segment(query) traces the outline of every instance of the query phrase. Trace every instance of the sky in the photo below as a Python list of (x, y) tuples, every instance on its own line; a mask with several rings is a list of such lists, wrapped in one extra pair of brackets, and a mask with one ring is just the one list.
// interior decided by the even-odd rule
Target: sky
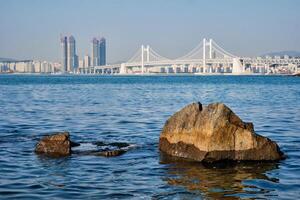
[(255, 56), (276, 51), (295, 50), (300, 52), (300, 0), (295, 0), (168, 0), (0, 0), (0, 57), (6, 58), (46, 60), (51, 61), (61, 61), (60, 34), (72, 34), (76, 40), (78, 58), (91, 53), (91, 41), (93, 37), (104, 36), (107, 40), (107, 59), (109, 63), (129, 60), (142, 44), (149, 45), (162, 56), (173, 58), (179, 57), (186, 54), (205, 38), (211, 38), (230, 53), (240, 56)]

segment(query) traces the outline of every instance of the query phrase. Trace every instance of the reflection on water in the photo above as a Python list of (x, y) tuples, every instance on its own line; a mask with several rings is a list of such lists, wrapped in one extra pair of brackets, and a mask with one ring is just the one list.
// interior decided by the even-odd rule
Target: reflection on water
[(160, 163), (167, 165), (166, 171), (167, 169), (166, 176), (162, 179), (172, 186), (180, 186), (194, 192), (198, 193), (205, 198), (220, 199), (239, 199), (243, 197), (251, 198), (251, 194), (256, 196), (260, 194), (265, 194), (271, 192), (269, 190), (252, 185), (245, 184), (245, 181), (250, 180), (254, 180), (265, 181), (277, 184), (279, 179), (269, 177), (267, 173), (275, 169), (278, 169), (278, 163), (270, 162), (262, 162), (258, 163), (250, 162), (236, 163), (238, 162), (216, 163), (214, 164), (210, 163), (190, 162), (160, 154)]

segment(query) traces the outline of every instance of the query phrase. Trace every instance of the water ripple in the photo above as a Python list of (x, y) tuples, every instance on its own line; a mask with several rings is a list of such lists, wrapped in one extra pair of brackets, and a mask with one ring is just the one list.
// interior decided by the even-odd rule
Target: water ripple
[[(300, 121), (300, 78), (289, 77), (239, 76), (234, 77), (226, 76), (175, 76), (133, 77), (63, 76), (40, 76), (0, 75), (0, 197), (4, 199), (242, 199), (300, 199), (300, 181), (300, 131), (299, 127)], [(200, 101), (205, 104), (212, 102), (223, 102), (230, 106), (243, 120), (253, 122), (258, 133), (269, 137), (277, 142), (288, 156), (286, 160), (276, 163), (260, 163), (214, 166), (197, 163), (183, 163), (163, 158), (158, 151), (158, 137), (166, 119), (183, 106), (194, 101)], [(35, 155), (32, 151), (39, 138), (48, 133), (66, 130), (70, 131), (72, 140), (90, 143), (94, 141), (122, 141), (137, 145), (134, 149), (118, 157), (110, 158), (74, 155), (66, 158), (54, 159)], [(85, 148), (92, 148), (95, 146), (85, 146)]]

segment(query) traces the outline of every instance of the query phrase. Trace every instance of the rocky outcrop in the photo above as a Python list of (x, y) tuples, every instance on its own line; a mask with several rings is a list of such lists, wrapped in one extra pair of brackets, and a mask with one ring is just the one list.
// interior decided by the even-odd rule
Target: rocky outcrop
[[(121, 142), (113, 142), (109, 143), (100, 141), (101, 142), (85, 143), (87, 142), (80, 143), (74, 142), (70, 140), (70, 134), (67, 132), (62, 132), (58, 133), (55, 133), (51, 135), (43, 137), (37, 144), (34, 151), (38, 154), (42, 154), (55, 157), (68, 156), (72, 154), (81, 155), (89, 155), (109, 157), (118, 156), (123, 154), (127, 152), (131, 146), (127, 143)], [(92, 149), (83, 147), (87, 145)]]
[(163, 152), (169, 155), (190, 159), (198, 161), (211, 162), (223, 160), (242, 160), (253, 161), (264, 160), (269, 161), (278, 160), (283, 158), (283, 154), (276, 143), (267, 138), (255, 133), (254, 130), (253, 124), (244, 122), (224, 104), (220, 103), (209, 104), (208, 106), (204, 106), (200, 103), (194, 103), (187, 106), (169, 118), (165, 124), (161, 133), (159, 141), (159, 149)]
[(71, 154), (71, 146), (76, 144), (71, 142), (70, 140), (70, 136), (68, 132), (63, 132), (59, 133), (54, 133), (53, 135), (45, 136), (38, 142), (35, 148), (35, 152), (39, 154), (46, 154), (52, 156), (67, 156)]

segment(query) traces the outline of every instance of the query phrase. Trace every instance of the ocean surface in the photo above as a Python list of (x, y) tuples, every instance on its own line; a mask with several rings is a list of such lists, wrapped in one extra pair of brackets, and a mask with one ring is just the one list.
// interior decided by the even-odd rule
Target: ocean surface
[[(300, 199), (300, 78), (284, 76), (122, 76), (76, 76), (0, 75), (0, 199)], [(288, 158), (280, 162), (266, 163), (248, 163), (206, 164), (176, 161), (166, 158), (159, 153), (158, 142), (161, 129), (168, 117), (189, 103), (198, 101), (205, 105), (214, 102), (224, 102), (245, 121), (253, 122), (257, 133), (269, 137), (277, 142)], [(127, 142), (135, 146), (130, 151), (118, 157), (105, 158), (105, 157), (73, 155), (65, 158), (52, 158), (36, 155), (33, 151), (36, 143), (43, 135), (64, 130), (69, 131), (73, 141), (91, 143), (96, 141), (119, 142)]]

